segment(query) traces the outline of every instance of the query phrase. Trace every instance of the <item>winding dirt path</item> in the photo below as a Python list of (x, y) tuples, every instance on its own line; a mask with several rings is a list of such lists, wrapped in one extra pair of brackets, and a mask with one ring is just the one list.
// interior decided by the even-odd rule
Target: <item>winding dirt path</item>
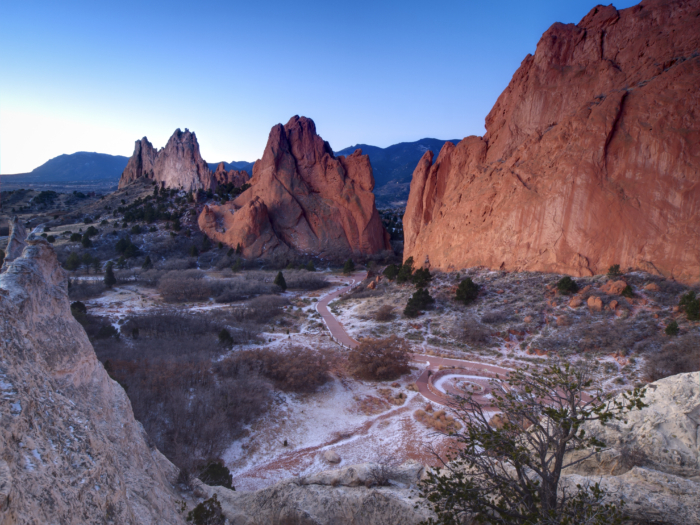
[[(429, 386), (429, 377), (441, 367), (456, 367), (467, 371), (469, 375), (483, 376), (486, 381), (491, 378), (491, 374), (498, 374), (502, 377), (508, 375), (509, 370), (498, 366), (476, 362), (419, 354), (412, 354), (412, 360), (416, 362), (425, 362), (428, 366), (417, 380), (416, 384), (420, 394), (428, 400), (443, 405), (450, 403), (450, 396), (446, 394), (440, 395), (435, 393)], [(355, 285), (367, 278), (367, 272), (360, 272), (348, 277), (349, 284), (321, 298), (315, 308), (320, 314), (334, 339), (345, 347), (354, 348), (360, 343), (351, 337), (340, 322), (330, 311), (328, 307), (329, 303), (348, 291)], [(474, 399), (488, 407), (491, 403), (487, 397), (475, 395)], [(454, 375), (465, 375), (458, 372)]]

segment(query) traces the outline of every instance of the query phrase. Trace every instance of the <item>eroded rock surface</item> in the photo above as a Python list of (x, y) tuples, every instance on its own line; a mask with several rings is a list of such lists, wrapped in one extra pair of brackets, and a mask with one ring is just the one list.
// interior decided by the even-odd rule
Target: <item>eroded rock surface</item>
[(67, 277), (50, 245), (45, 240), (29, 240), (22, 256), (14, 260), (0, 278), (0, 524), (60, 523), (64, 524), (109, 523), (141, 524), (185, 523), (178, 511), (177, 496), (171, 484), (178, 472), (155, 448), (149, 447), (145, 431), (134, 418), (129, 400), (121, 387), (110, 379), (97, 358), (84, 330), (71, 315), (66, 288)]
[(6, 270), (10, 263), (20, 256), (26, 244), (27, 234), (26, 229), (24, 225), (16, 215), (10, 222), (10, 231), (8, 243), (5, 252), (5, 256), (2, 267), (0, 271)]
[(690, 282), (700, 280), (700, 102), (700, 1), (650, 0), (620, 12), (612, 6), (594, 8), (578, 25), (555, 23), (542, 37), (533, 56), (527, 56), (487, 117), (485, 137), (467, 137), (456, 145), (447, 142), (436, 159), (428, 151), (415, 168), (404, 222), (405, 242), (404, 257), (445, 270), (476, 266), (585, 275), (604, 273), (612, 264), (636, 268)]
[(415, 508), (418, 496), (417, 485), (424, 468), (417, 463), (409, 462), (396, 469), (391, 486), (366, 488), (372, 481), (372, 470), (378, 467), (373, 464), (360, 464), (332, 471), (321, 472), (308, 477), (286, 480), (268, 488), (250, 492), (233, 491), (220, 487), (200, 486), (210, 495), (216, 493), (222, 504), (222, 510), (232, 525), (280, 525), (289, 524), (320, 525), (394, 525), (398, 523), (409, 525), (417, 524), (434, 516), (424, 505)]
[(217, 168), (213, 175), (216, 183), (221, 185), (229, 183), (236, 187), (241, 187), (249, 181), (250, 177), (248, 173), (244, 170), (226, 170), (224, 162), (220, 162), (217, 166)]
[(164, 148), (156, 151), (146, 137), (136, 142), (134, 152), (127, 165), (118, 184), (120, 189), (137, 179), (144, 177), (160, 183), (162, 187), (182, 189), (186, 191), (207, 190), (215, 188), (218, 184), (217, 179), (201, 156), (197, 139), (195, 134), (187, 129), (183, 132), (178, 128), (173, 134)]
[[(384, 230), (376, 208), (373, 192), (374, 182), (369, 158), (358, 150), (347, 157), (335, 157), (330, 147), (316, 132), (315, 124), (311, 119), (295, 116), (284, 126), (279, 124), (272, 128), (262, 159), (255, 163), (249, 188), (233, 201), (221, 206), (208, 206), (199, 217), (200, 228), (212, 239), (235, 248), (240, 244), (243, 256), (249, 258), (284, 254), (290, 250), (322, 257), (342, 258), (355, 254), (371, 254), (390, 248), (388, 233)], [(258, 231), (265, 233), (265, 241), (261, 242)]]

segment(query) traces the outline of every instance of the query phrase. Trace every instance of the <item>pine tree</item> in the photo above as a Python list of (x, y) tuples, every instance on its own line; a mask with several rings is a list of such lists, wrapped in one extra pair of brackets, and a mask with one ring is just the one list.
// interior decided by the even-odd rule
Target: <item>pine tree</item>
[(307, 263), (306, 268), (306, 270), (311, 272), (315, 272), (316, 270), (315, 266), (312, 260), (311, 260)]
[(117, 282), (113, 272), (113, 264), (110, 260), (107, 264), (105, 271), (104, 282), (107, 287), (111, 289)]
[(142, 265), (142, 269), (147, 270), (149, 270), (153, 268), (153, 264), (150, 258), (151, 257), (147, 255)]
[(64, 265), (65, 269), (71, 271), (76, 271), (79, 267), (81, 263), (80, 258), (76, 252), (71, 252), (68, 257)]
[(468, 277), (461, 281), (457, 289), (455, 299), (465, 304), (465, 305), (470, 303), (476, 299), (478, 295), (478, 287), (472, 280)]
[(343, 269), (343, 273), (345, 274), (349, 274), (355, 271), (355, 265), (352, 259), (348, 259), (345, 263)]
[(278, 286), (282, 289), (283, 293), (287, 289), (287, 285), (283, 275), (281, 271), (279, 271), (274, 281), (274, 284)]

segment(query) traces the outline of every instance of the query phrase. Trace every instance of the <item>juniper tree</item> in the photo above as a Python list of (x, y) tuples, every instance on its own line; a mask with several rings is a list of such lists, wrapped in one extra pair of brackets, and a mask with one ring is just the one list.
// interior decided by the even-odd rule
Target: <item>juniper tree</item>
[(467, 277), (461, 281), (456, 291), (455, 299), (460, 302), (466, 305), (472, 302), (477, 299), (478, 293), (478, 286), (473, 282), (471, 278)]
[(111, 289), (117, 282), (113, 272), (113, 264), (111, 261), (106, 264), (104, 279), (104, 283), (107, 287)]
[[(439, 519), (430, 523), (454, 524), (471, 515), (479, 522), (502, 525), (572, 525), (576, 524), (607, 525), (621, 523), (620, 506), (605, 502), (605, 495), (597, 484), (571, 486), (561, 482), (562, 470), (584, 461), (605, 448), (606, 444), (584, 429), (584, 423), (597, 421), (602, 424), (621, 419), (630, 411), (643, 408), (644, 389), (636, 388), (616, 398), (599, 390), (592, 397), (586, 394), (594, 385), (588, 368), (555, 363), (537, 371), (522, 369), (511, 372), (505, 380), (491, 380), (493, 408), (486, 409), (469, 394), (465, 397), (455, 397), (452, 407), (457, 419), (462, 422), (462, 429), (451, 434), (457, 445), (451, 454), (444, 458), (436, 454), (443, 464), (444, 469), (430, 471), (423, 485), (423, 494), (432, 505)], [(494, 411), (501, 413), (497, 424), (492, 417)]]
[(282, 289), (283, 293), (287, 289), (287, 285), (283, 275), (281, 271), (279, 271), (274, 281), (274, 284), (278, 286)]

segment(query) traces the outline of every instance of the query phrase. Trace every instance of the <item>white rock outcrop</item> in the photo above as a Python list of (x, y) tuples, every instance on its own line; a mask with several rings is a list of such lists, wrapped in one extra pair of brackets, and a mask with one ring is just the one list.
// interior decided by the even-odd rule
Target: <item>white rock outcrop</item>
[(155, 447), (150, 447), (144, 429), (134, 418), (129, 400), (121, 387), (110, 379), (97, 358), (84, 330), (71, 315), (66, 288), (66, 276), (49, 244), (43, 240), (29, 240), (21, 256), (13, 261), (0, 276), (0, 524), (74, 524), (97, 523), (140, 524), (185, 523), (178, 511), (177, 494), (171, 485), (178, 471)]
[(414, 525), (436, 516), (423, 505), (415, 506), (420, 499), (417, 484), (424, 470), (423, 466), (414, 462), (409, 462), (392, 469), (389, 486), (370, 486), (374, 480), (374, 472), (383, 467), (369, 463), (351, 466), (336, 470), (321, 472), (310, 476), (286, 480), (267, 488), (249, 492), (233, 491), (220, 487), (199, 486), (201, 490), (211, 496), (215, 493), (221, 503), (223, 512), (231, 525), (285, 525), (289, 524), (322, 525)]

